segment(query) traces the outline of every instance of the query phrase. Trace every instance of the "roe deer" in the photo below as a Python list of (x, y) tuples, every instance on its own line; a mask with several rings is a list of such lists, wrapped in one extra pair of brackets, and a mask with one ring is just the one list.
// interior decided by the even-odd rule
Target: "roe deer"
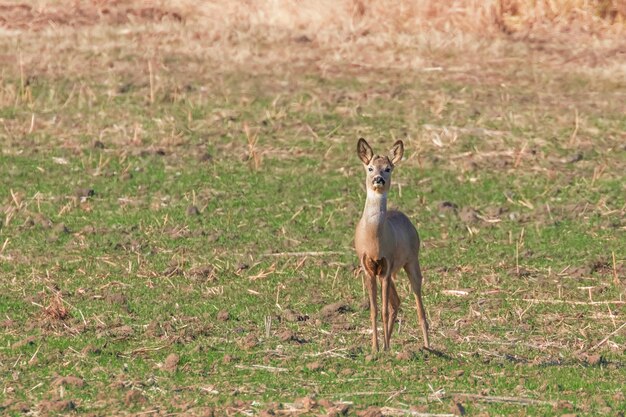
[(370, 314), (372, 330), (372, 349), (375, 353), (379, 349), (377, 333), (377, 277), (381, 280), (382, 302), (382, 317), (384, 337), (384, 349), (388, 351), (392, 332), (400, 303), (394, 282), (398, 269), (404, 268), (409, 278), (416, 302), (417, 312), (423, 335), (425, 348), (429, 348), (428, 329), (421, 293), (422, 277), (418, 256), (420, 243), (417, 231), (407, 216), (398, 210), (387, 210), (387, 196), (391, 183), (391, 175), (395, 165), (403, 157), (404, 147), (402, 140), (396, 141), (391, 150), (391, 157), (375, 155), (365, 139), (360, 138), (357, 145), (357, 154), (365, 166), (367, 196), (363, 214), (356, 228), (355, 239), (355, 249), (366, 277), (370, 306)]

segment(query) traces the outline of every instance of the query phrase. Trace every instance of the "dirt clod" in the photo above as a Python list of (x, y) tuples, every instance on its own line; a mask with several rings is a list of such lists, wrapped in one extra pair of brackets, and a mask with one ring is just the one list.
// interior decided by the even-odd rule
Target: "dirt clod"
[(50, 218), (49, 218), (41, 213), (35, 213), (33, 217), (33, 222), (38, 225), (45, 229), (50, 229), (53, 225), (53, 223)]
[(581, 152), (577, 152), (575, 153), (567, 158), (566, 158), (565, 162), (569, 164), (572, 164), (580, 161), (583, 160), (583, 155)]
[(198, 280), (202, 280), (207, 282), (216, 280), (215, 269), (212, 265), (204, 265), (204, 266), (200, 266), (192, 268), (189, 273), (192, 277)]
[[(11, 404), (8, 408), (9, 411), (13, 411), (24, 414), (28, 413), (31, 409), (29, 405), (25, 402), (16, 402), (18, 403)], [(2, 410), (0, 407), (0, 411)]]
[(54, 380), (52, 384), (54, 386), (70, 386), (82, 388), (85, 384), (84, 380), (81, 378), (73, 376), (63, 376), (65, 377), (60, 377)]
[(24, 346), (29, 345), (34, 345), (37, 339), (35, 336), (30, 336), (26, 338), (14, 343), (12, 346), (13, 349), (18, 349)]
[(95, 190), (91, 188), (78, 188), (75, 192), (75, 196), (79, 198), (86, 198), (91, 197), (95, 195)]
[(309, 320), (309, 316), (301, 313), (296, 312), (290, 309), (285, 309), (283, 312), (282, 317), (285, 321), (290, 322), (301, 322)]
[(127, 406), (130, 406), (138, 404), (142, 404), (146, 402), (146, 399), (140, 391), (136, 390), (132, 390), (128, 391), (125, 397), (124, 401)]
[(187, 215), (191, 217), (192, 216), (198, 216), (200, 213), (200, 211), (197, 206), (193, 205), (191, 205), (187, 208), (186, 213)]
[(357, 416), (362, 417), (383, 417), (383, 413), (379, 407), (372, 406), (370, 407), (369, 407), (365, 410), (357, 412)]
[(583, 361), (587, 364), (593, 366), (599, 365), (603, 363), (605, 363), (605, 359), (599, 354), (595, 354), (583, 353), (580, 358)]
[(458, 415), (462, 416), (466, 414), (466, 412), (464, 407), (461, 403), (454, 401), (456, 402), (453, 402), (450, 408), (451, 413), (455, 414), (453, 415)]
[(70, 317), (70, 312), (64, 304), (60, 293), (59, 293), (50, 298), (47, 306), (44, 309), (44, 317), (54, 320), (64, 320)]
[(310, 363), (309, 363), (305, 366), (311, 371), (317, 371), (321, 369), (322, 367), (321, 363), (319, 361), (315, 361)]
[(305, 397), (299, 398), (294, 401), (297, 407), (303, 410), (309, 411), (316, 407), (318, 405), (316, 400), (313, 398), (309, 396)]
[(443, 201), (438, 204), (438, 210), (442, 213), (446, 214), (451, 213), (456, 213), (458, 207), (455, 203), (447, 201)]
[(124, 294), (120, 293), (109, 293), (105, 296), (105, 300), (110, 304), (112, 304), (124, 306), (128, 304), (128, 300), (126, 296)]
[(217, 320), (220, 321), (225, 322), (229, 320), (230, 320), (230, 315), (228, 311), (224, 310), (220, 310), (217, 314)]
[(134, 330), (131, 327), (127, 325), (123, 325), (123, 326), (116, 327), (109, 330), (110, 337), (111, 336), (116, 338), (123, 339), (129, 338), (134, 334)]
[(41, 411), (48, 413), (52, 412), (54, 413), (58, 412), (58, 413), (71, 411), (76, 409), (76, 405), (73, 401), (69, 400), (55, 400), (51, 401), (42, 401), (39, 403)]
[(210, 153), (206, 152), (202, 153), (201, 153), (198, 159), (202, 162), (212, 162), (213, 158), (213, 157)]
[(336, 413), (340, 416), (345, 415), (347, 415), (350, 409), (350, 405), (348, 404), (337, 404), (335, 408)]
[(470, 207), (463, 207), (459, 213), (459, 217), (461, 221), (467, 224), (475, 223), (479, 221), (479, 213), (474, 209)]
[(84, 347), (81, 351), (81, 354), (85, 355), (90, 354), (97, 354), (101, 353), (101, 349), (94, 346), (95, 345), (89, 344), (88, 345)]
[(279, 339), (283, 342), (287, 342), (292, 340), (294, 338), (294, 334), (289, 330), (285, 330), (278, 335)]
[(556, 409), (559, 410), (573, 410), (573, 405), (569, 402), (565, 400), (559, 400), (555, 406)]
[(412, 356), (410, 352), (406, 351), (400, 351), (396, 356), (396, 358), (397, 360), (406, 361), (410, 360)]
[(351, 311), (349, 307), (346, 303), (340, 301), (340, 302), (331, 303), (323, 307), (320, 311), (320, 316), (324, 318), (332, 318), (344, 313)]
[(240, 340), (240, 345), (243, 349), (248, 350), (250, 350), (254, 348), (258, 345), (258, 341), (257, 337), (253, 334), (250, 334)]
[(58, 223), (60, 224), (55, 225), (53, 229), (54, 233), (55, 233), (58, 235), (66, 234), (70, 233), (70, 231), (68, 227), (63, 223)]
[(180, 359), (179, 355), (173, 353), (169, 355), (168, 355), (164, 362), (163, 367), (162, 369), (168, 372), (169, 372), (173, 373), (177, 371)]

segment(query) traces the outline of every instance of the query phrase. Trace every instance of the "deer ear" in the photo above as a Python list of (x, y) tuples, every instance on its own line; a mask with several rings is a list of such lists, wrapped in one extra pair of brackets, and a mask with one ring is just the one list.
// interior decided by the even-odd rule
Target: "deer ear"
[(401, 160), (404, 152), (404, 146), (402, 141), (398, 139), (394, 144), (391, 150), (391, 157), (392, 155), (391, 161), (394, 165)]
[(373, 152), (372, 149), (365, 139), (361, 138), (360, 138), (357, 145), (357, 153), (362, 162), (366, 165), (370, 162), (373, 156)]

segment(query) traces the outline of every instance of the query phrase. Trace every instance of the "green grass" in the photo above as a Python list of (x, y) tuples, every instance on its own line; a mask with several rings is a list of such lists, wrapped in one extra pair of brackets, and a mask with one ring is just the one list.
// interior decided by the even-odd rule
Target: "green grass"
[[(458, 79), (451, 74), (378, 72), (357, 77), (347, 72), (324, 78), (313, 71), (287, 74), (291, 83), (281, 84), (270, 73), (214, 72), (212, 82), (171, 71), (150, 104), (148, 84), (132, 82), (115, 90), (133, 73), (83, 74), (80, 80), (39, 74), (21, 93), (18, 73), (5, 77), (0, 114), (5, 127), (0, 133), (0, 246), (0, 369), (3, 379), (0, 412), (19, 416), (18, 403), (40, 412), (52, 401), (71, 399), (79, 413), (116, 414), (126, 410), (201, 413), (212, 407), (218, 414), (303, 407), (296, 399), (311, 396), (317, 401), (310, 414), (319, 414), (343, 402), (351, 403), (351, 413), (373, 406), (447, 414), (456, 401), (471, 415), (558, 415), (569, 412), (592, 415), (624, 413), (624, 330), (616, 333), (594, 351), (589, 351), (623, 323), (626, 243), (624, 118), (617, 81), (599, 81), (544, 68), (539, 77), (526, 69), (504, 67), (506, 86)], [(364, 202), (363, 173), (355, 151), (357, 137), (365, 135), (379, 153), (390, 147), (394, 137), (405, 139), (406, 157), (396, 170), (390, 201), (416, 222), (423, 242), (424, 298), (431, 325), (433, 352), (423, 350), (407, 279), (402, 273), (398, 285), (403, 308), (391, 352), (370, 356), (369, 313), (360, 306), (365, 295), (352, 248), (353, 232)], [(86, 385), (61, 388), (53, 383), (64, 374), (81, 377)], [(261, 158), (255, 169), (243, 124), (259, 137), (254, 150)], [(342, 301), (349, 310), (326, 317), (319, 313), (324, 305)], [(57, 299), (69, 314), (58, 320), (45, 311)], [(173, 352), (181, 357), (176, 371), (166, 371), (161, 364)], [(580, 126), (574, 136), (574, 108), (580, 114)], [(462, 213), (470, 207), (481, 216), (467, 219)], [(443, 201), (455, 203), (457, 211), (441, 209)], [(79, 197), (78, 189), (94, 189), (94, 195)], [(229, 321), (217, 320), (219, 311), (228, 311)], [(449, 290), (466, 290), (466, 296), (455, 297)], [(133, 390), (141, 392), (140, 399), (128, 399)], [(583, 155), (580, 161), (568, 162), (577, 152)], [(436, 96), (446, 98), (440, 110)], [(193, 204), (200, 214), (187, 213)]]

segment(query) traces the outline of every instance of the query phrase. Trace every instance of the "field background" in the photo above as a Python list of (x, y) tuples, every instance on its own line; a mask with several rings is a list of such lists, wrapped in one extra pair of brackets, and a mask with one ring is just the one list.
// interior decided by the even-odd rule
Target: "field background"
[[(626, 4), (621, 0), (384, 1), (283, 1), (163, 2), (114, 0), (61, 2), (53, 0), (0, 3), (0, 414), (179, 415), (623, 415), (626, 411), (626, 298)], [(363, 172), (354, 147), (362, 135), (382, 154), (397, 139), (405, 140), (406, 156), (395, 172), (390, 201), (409, 215), (421, 233), (425, 304), (430, 321), (432, 350), (424, 352), (406, 276), (399, 275), (398, 288), (403, 302), (391, 352), (372, 355), (364, 288), (352, 247), (353, 230), (364, 204)]]

